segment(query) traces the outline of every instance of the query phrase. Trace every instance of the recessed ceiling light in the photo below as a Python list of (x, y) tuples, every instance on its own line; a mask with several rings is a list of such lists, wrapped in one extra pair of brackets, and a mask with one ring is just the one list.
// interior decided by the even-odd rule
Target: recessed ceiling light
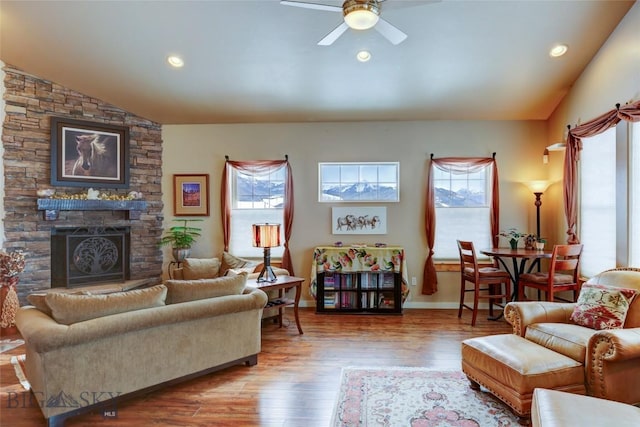
[(371, 59), (371, 55), (369, 51), (363, 50), (361, 51), (359, 51), (356, 55), (357, 60), (361, 62), (366, 62), (370, 60)]
[(167, 62), (172, 66), (178, 68), (184, 66), (184, 62), (183, 59), (178, 56), (172, 55), (167, 57)]
[(568, 50), (568, 46), (565, 44), (560, 44), (556, 45), (550, 50), (549, 55), (552, 57), (559, 57), (565, 54)]

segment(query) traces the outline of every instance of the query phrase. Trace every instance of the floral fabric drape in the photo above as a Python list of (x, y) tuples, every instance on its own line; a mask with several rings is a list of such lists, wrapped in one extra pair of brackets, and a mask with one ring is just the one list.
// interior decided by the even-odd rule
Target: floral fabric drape
[(230, 238), (231, 218), (231, 195), (229, 189), (232, 169), (242, 172), (252, 174), (265, 174), (283, 167), (286, 167), (286, 177), (284, 193), (284, 211), (283, 215), (284, 221), (283, 225), (284, 237), (284, 251), (282, 259), (282, 268), (287, 269), (291, 275), (294, 275), (293, 267), (288, 243), (291, 235), (294, 212), (293, 178), (290, 163), (286, 160), (233, 161), (227, 160), (224, 168), (221, 187), (221, 211), (223, 230), (224, 250), (228, 251)]
[(497, 246), (498, 242), (499, 224), (499, 193), (497, 164), (494, 158), (464, 158), (452, 157), (450, 158), (431, 159), (428, 172), (425, 215), (425, 231), (429, 252), (424, 266), (422, 294), (427, 295), (431, 295), (437, 292), (437, 277), (435, 267), (433, 260), (434, 250), (436, 224), (435, 215), (435, 190), (433, 182), (433, 171), (435, 167), (449, 171), (455, 174), (463, 174), (477, 172), (492, 165), (492, 197), (490, 210), (491, 226), (491, 231), (493, 238), (493, 245)]
[(572, 244), (576, 244), (580, 242), (576, 231), (578, 213), (577, 208), (577, 163), (579, 159), (579, 153), (582, 149), (582, 138), (594, 136), (599, 134), (615, 126), (622, 120), (632, 122), (636, 122), (640, 121), (640, 101), (635, 102), (612, 110), (588, 122), (578, 126), (569, 131), (567, 141), (567, 148), (565, 156), (564, 175), (564, 184), (563, 193), (565, 213), (568, 226), (567, 233), (567, 243)]

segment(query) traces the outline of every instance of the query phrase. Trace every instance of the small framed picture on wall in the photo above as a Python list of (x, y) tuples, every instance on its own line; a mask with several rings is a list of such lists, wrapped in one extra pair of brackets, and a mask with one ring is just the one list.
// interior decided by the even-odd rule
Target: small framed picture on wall
[(174, 174), (174, 216), (209, 216), (209, 174)]

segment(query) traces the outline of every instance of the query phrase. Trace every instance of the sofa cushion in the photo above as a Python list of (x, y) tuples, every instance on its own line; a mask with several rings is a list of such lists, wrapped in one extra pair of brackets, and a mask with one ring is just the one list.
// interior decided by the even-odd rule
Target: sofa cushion
[(167, 304), (173, 304), (190, 301), (229, 295), (240, 295), (244, 289), (247, 279), (247, 272), (232, 276), (209, 279), (187, 280), (167, 280), (166, 285), (168, 290), (167, 297)]
[(225, 275), (229, 269), (237, 269), (242, 268), (247, 269), (252, 268), (251, 273), (259, 263), (258, 262), (237, 257), (226, 252), (223, 252), (222, 257), (221, 266), (220, 270), (221, 276)]
[[(596, 284), (640, 290), (640, 269), (634, 268), (618, 268), (604, 271), (589, 279), (587, 283), (592, 284)], [(631, 328), (640, 327), (640, 298), (635, 298), (627, 312), (627, 316), (625, 322), (625, 328)]]
[(32, 293), (27, 296), (27, 301), (32, 305), (36, 307), (37, 309), (51, 317), (52, 317), (51, 309), (49, 307), (46, 301), (46, 297), (47, 293), (41, 292), (43, 293)]
[(182, 268), (182, 279), (188, 280), (214, 278), (218, 277), (220, 272), (221, 262), (219, 258), (186, 258), (183, 263)]
[(596, 330), (569, 323), (538, 323), (527, 326), (525, 338), (530, 341), (571, 358), (583, 364), (585, 361), (587, 344), (591, 336), (597, 332)]
[(619, 329), (623, 327), (630, 306), (637, 294), (636, 289), (631, 289), (586, 283), (581, 288), (579, 297), (571, 317), (572, 321), (579, 325), (598, 330), (607, 329)]
[(51, 317), (59, 323), (68, 325), (100, 317), (136, 310), (161, 306), (165, 305), (165, 300), (167, 293), (167, 288), (163, 285), (157, 285), (152, 287), (108, 294), (90, 295), (82, 295), (52, 292), (46, 294), (45, 299), (47, 305), (51, 311)]

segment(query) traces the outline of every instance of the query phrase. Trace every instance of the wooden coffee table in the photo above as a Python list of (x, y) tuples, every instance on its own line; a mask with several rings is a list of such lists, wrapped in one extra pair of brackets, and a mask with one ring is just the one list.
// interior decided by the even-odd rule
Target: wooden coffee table
[[(279, 327), (282, 327), (283, 313), (284, 306), (293, 306), (295, 319), (299, 334), (303, 334), (299, 318), (299, 302), (302, 291), (302, 285), (305, 279), (292, 276), (277, 276), (277, 280), (274, 282), (258, 282), (255, 280), (248, 282), (249, 286), (258, 288), (268, 293), (269, 291), (278, 290), (278, 298), (275, 300), (270, 300), (269, 308), (278, 308), (278, 316)], [(284, 291), (295, 287), (295, 297), (293, 300), (284, 298)]]

